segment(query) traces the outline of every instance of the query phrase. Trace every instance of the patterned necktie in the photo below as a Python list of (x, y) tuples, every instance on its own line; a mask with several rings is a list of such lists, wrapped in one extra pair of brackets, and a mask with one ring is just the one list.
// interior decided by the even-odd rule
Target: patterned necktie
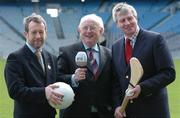
[(40, 64), (44, 72), (44, 65), (41, 59), (42, 58), (41, 51), (40, 50), (36, 50), (35, 54), (38, 60), (38, 61)]
[(93, 71), (94, 77), (94, 79), (97, 79), (98, 65), (96, 60), (93, 55), (93, 49), (89, 48), (88, 51), (88, 56), (90, 63), (91, 66)]
[(132, 47), (130, 43), (131, 43), (131, 40), (130, 39), (126, 39), (125, 49), (125, 53), (126, 63), (129, 64), (130, 59), (132, 56)]

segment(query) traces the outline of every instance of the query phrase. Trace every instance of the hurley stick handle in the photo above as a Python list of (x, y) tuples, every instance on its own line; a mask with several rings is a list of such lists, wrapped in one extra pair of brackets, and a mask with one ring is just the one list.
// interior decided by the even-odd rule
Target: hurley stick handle
[(123, 113), (124, 113), (124, 112), (129, 101), (128, 97), (126, 96), (125, 96), (121, 105), (120, 112)]

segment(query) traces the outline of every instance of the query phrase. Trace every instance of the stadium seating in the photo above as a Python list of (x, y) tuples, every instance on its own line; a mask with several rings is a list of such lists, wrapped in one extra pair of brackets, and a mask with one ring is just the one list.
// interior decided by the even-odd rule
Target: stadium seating
[[(111, 12), (112, 8), (116, 2), (120, 2), (117, 0), (108, 0), (92, 2), (91, 0), (86, 1), (83, 3), (79, 1), (73, 1), (71, 4), (67, 1), (61, 1), (55, 0), (56, 2), (38, 4), (38, 13), (44, 17), (47, 23), (48, 29), (48, 34), (47, 41), (45, 45), (45, 48), (54, 54), (58, 56), (58, 49), (60, 46), (67, 45), (74, 42), (78, 41), (78, 34), (77, 29), (79, 22), (80, 18), (85, 15), (90, 13), (94, 13), (102, 17), (105, 25), (105, 32), (104, 36), (106, 40), (106, 46), (111, 48), (112, 43), (118, 38), (123, 35), (121, 31), (117, 28), (115, 23), (112, 21)], [(144, 0), (140, 1), (136, 1), (126, 0), (126, 2), (131, 4), (137, 9), (139, 25), (144, 28), (159, 32), (163, 34), (171, 50), (172, 54), (179, 52), (180, 49), (179, 43), (180, 33), (180, 21), (179, 23), (180, 15), (180, 10), (177, 8), (173, 14), (167, 10), (170, 5), (174, 5), (177, 1), (165, 0), (167, 1), (156, 0), (148, 1), (148, 2)], [(24, 29), (23, 24), (23, 18), (31, 14), (34, 10), (34, 4), (29, 3), (28, 1), (28, 5), (25, 1), (20, 3), (16, 2), (17, 3), (0, 4), (0, 27), (1, 25), (0, 34), (0, 47), (3, 51), (0, 52), (0, 57), (7, 57), (8, 54), (24, 44), (24, 40), (23, 33)], [(50, 15), (46, 13), (46, 9), (48, 4), (59, 4), (61, 12), (59, 12), (59, 16), (55, 19), (50, 17)], [(5, 47), (9, 50), (4, 51)], [(175, 56), (180, 57), (179, 53)], [(56, 29), (61, 28), (61, 31)], [(175, 44), (177, 46), (170, 46)], [(7, 43), (9, 45), (3, 45)], [(59, 36), (61, 33), (62, 37)]]

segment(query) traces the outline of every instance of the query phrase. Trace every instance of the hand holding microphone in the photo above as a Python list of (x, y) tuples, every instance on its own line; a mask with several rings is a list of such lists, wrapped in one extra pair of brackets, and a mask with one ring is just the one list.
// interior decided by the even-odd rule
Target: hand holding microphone
[(76, 64), (80, 67), (76, 69), (75, 72), (75, 77), (74, 75), (75, 80), (79, 81), (85, 79), (86, 78), (86, 74), (87, 68), (86, 69), (87, 63), (87, 56), (85, 52), (82, 51), (78, 52), (75, 58), (75, 60)]

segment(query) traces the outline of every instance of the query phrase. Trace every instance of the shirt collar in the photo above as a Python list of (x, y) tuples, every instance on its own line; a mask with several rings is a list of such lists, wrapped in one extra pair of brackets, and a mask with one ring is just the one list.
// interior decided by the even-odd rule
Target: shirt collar
[[(27, 41), (26, 44), (30, 50), (34, 53), (35, 53), (37, 49), (36, 49), (29, 44)], [(42, 48), (40, 48), (40, 52), (42, 52)]]
[[(134, 48), (135, 43), (140, 30), (139, 26), (137, 26), (136, 32), (131, 36), (133, 37), (128, 38), (132, 41), (130, 42), (132, 47)], [(125, 40), (127, 40), (127, 37), (125, 35)]]
[[(96, 44), (92, 47), (91, 47), (93, 50), (97, 52), (99, 52), (99, 49), (97, 44)], [(84, 46), (86, 50), (90, 48), (90, 47), (89, 47), (85, 44), (83, 43)]]

